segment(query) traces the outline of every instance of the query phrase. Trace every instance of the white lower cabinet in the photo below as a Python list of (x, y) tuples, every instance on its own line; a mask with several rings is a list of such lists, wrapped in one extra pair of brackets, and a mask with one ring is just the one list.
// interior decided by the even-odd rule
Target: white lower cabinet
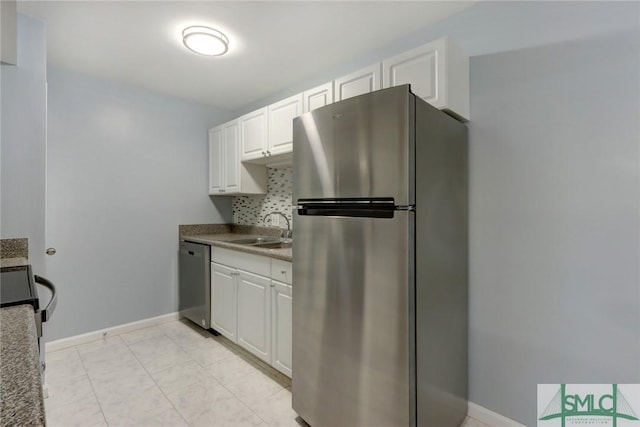
[(238, 278), (237, 307), (237, 343), (266, 362), (270, 363), (271, 332), (270, 315), (270, 278), (257, 275), (240, 270)]
[(271, 287), (272, 337), (272, 366), (291, 378), (292, 373), (292, 304), (293, 300), (292, 293), (292, 286), (273, 280), (271, 282)]
[(223, 335), (244, 348), (286, 375), (291, 376), (292, 354), (292, 305), (291, 262), (284, 261), (223, 248), (211, 247), (212, 266), (211, 271), (212, 327)]
[(220, 264), (212, 263), (211, 274), (212, 320), (212, 324), (215, 329), (230, 340), (237, 342), (237, 312), (236, 305), (237, 297), (236, 270)]

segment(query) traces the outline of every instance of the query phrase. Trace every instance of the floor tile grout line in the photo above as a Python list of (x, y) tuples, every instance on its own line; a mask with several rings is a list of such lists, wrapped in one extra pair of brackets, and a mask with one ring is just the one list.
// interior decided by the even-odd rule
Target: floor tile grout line
[[(253, 414), (267, 426), (270, 424), (255, 411), (251, 405), (243, 400), (211, 373), (206, 371), (209, 366), (219, 362), (217, 361), (203, 366), (190, 356), (184, 348), (191, 343), (178, 341), (171, 336), (163, 329), (156, 326), (162, 333), (158, 335), (140, 339), (136, 341), (129, 342), (122, 338), (122, 334), (114, 335), (93, 341), (94, 342), (110, 339), (121, 342), (147, 374), (166, 399), (170, 402), (172, 407), (186, 424), (190, 425), (182, 414), (169, 398), (167, 394), (159, 385), (154, 377), (131, 347), (135, 344), (156, 338), (166, 338), (174, 344), (184, 353), (188, 356), (188, 361), (192, 362), (201, 369), (205, 370), (207, 377), (211, 378)], [(89, 374), (85, 360), (77, 345), (72, 347), (74, 352), (79, 358), (83, 368), (84, 374), (87, 378), (91, 387), (95, 399), (99, 406), (103, 421), (109, 426), (104, 412), (103, 405), (97, 394), (94, 382)], [(260, 368), (255, 366), (240, 355), (234, 352), (230, 352), (227, 356), (220, 359), (220, 361), (235, 357), (264, 375), (266, 374)], [(287, 388), (275, 381), (274, 382), (279, 386), (279, 390), (269, 395), (274, 395)], [(184, 325), (182, 322), (176, 321), (177, 324), (181, 324), (186, 329), (191, 329), (188, 325)], [(227, 347), (223, 344), (214, 339), (217, 344)], [(174, 365), (166, 367), (170, 370)], [(200, 334), (203, 339), (208, 338)], [(112, 360), (110, 357), (104, 360)], [(244, 377), (252, 374), (248, 373)], [(265, 376), (271, 380), (270, 376)], [(157, 414), (163, 413), (158, 411)]]
[[(245, 402), (224, 384), (214, 376), (215, 375), (210, 374), (211, 377), (226, 390), (244, 406), (259, 419), (269, 427), (269, 423), (265, 420), (258, 414)], [(231, 358), (231, 356), (234, 356), (246, 363), (250, 364), (237, 355), (233, 353), (228, 356), (220, 360)], [(207, 368), (196, 362), (203, 370)], [(178, 345), (182, 350), (182, 345), (174, 341)], [(170, 336), (169, 338), (173, 340)], [(189, 327), (185, 325), (185, 327)]]
[[(78, 354), (84, 370), (93, 392), (95, 398), (98, 405), (100, 409), (100, 412), (105, 423), (105, 425), (109, 426), (101, 403), (96, 392), (93, 382), (90, 376), (84, 360), (80, 352), (77, 347), (79, 346), (74, 346)], [(105, 340), (104, 336), (102, 340)]]
[[(206, 372), (207, 375), (212, 379), (217, 382), (220, 386), (226, 390), (243, 405), (248, 409), (255, 415), (263, 422), (268, 425), (268, 423), (261, 417), (251, 408), (243, 401), (237, 396), (224, 384), (217, 378), (212, 374)], [(169, 336), (170, 339), (184, 351), (183, 346), (172, 338), (173, 337)], [(198, 362), (194, 360), (194, 361), (202, 370), (206, 369), (206, 366), (201, 366)], [(226, 359), (236, 355), (235, 354), (231, 354), (219, 360)], [(189, 328), (185, 324), (184, 327)], [(181, 417), (183, 415), (180, 413)], [(186, 424), (190, 425), (189, 423)]]
[[(151, 373), (150, 373), (142, 362), (135, 353), (129, 346), (129, 345), (126, 341), (125, 344), (129, 350), (147, 373), (152, 380), (156, 386), (171, 405), (175, 411), (185, 423), (188, 426), (190, 426), (189, 422), (185, 418), (181, 412), (178, 409), (167, 395), (164, 390), (160, 387)], [(163, 335), (169, 338), (172, 342), (174, 341), (169, 337), (163, 329), (157, 328), (162, 331)], [(136, 342), (141, 342), (145, 339)]]

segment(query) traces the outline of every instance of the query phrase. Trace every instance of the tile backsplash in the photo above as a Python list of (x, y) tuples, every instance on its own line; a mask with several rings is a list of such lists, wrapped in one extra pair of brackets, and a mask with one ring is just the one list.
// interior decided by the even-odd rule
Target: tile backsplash
[[(268, 174), (267, 195), (246, 195), (234, 197), (233, 204), (233, 220), (234, 224), (250, 225), (264, 225), (271, 226), (270, 218), (267, 218), (267, 222), (265, 225), (262, 220), (270, 212), (275, 211), (279, 211), (285, 214), (291, 223), (292, 219), (292, 167), (283, 167), (279, 168), (267, 168)], [(286, 228), (285, 221), (280, 217), (280, 228)]]

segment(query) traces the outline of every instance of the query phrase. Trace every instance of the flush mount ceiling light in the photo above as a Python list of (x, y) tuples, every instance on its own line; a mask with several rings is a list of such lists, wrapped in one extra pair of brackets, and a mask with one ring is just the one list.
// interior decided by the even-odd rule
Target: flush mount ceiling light
[(221, 32), (212, 28), (204, 26), (191, 26), (184, 29), (182, 33), (184, 45), (190, 50), (201, 55), (212, 56), (217, 56), (222, 55), (228, 51), (229, 39)]

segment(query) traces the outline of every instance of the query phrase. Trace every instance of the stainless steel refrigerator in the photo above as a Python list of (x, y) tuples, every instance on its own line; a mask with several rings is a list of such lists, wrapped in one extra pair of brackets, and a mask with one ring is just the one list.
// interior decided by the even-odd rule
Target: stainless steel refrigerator
[(429, 426), (434, 427), (460, 426), (467, 413), (468, 246), (468, 200), (467, 127), (413, 95), (407, 85), (373, 92), (319, 108), (294, 119), (293, 201), (294, 205), (293, 288), (293, 362), (292, 389), (294, 410), (313, 427)]

